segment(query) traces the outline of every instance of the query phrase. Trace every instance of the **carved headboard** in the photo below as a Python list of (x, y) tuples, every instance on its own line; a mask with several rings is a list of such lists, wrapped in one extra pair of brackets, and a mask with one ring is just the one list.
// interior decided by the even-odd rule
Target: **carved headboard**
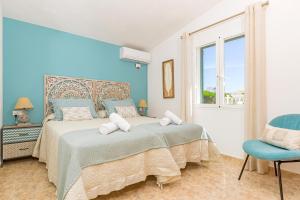
[(72, 77), (55, 76), (45, 75), (44, 80), (44, 115), (46, 116), (53, 112), (52, 107), (49, 102), (49, 99), (68, 99), (73, 98), (88, 99), (92, 99), (95, 105), (96, 111), (104, 109), (102, 105), (103, 100), (111, 98), (120, 99), (125, 99), (130, 97), (130, 87), (129, 83), (124, 82), (120, 82), (97, 80), (88, 79)]

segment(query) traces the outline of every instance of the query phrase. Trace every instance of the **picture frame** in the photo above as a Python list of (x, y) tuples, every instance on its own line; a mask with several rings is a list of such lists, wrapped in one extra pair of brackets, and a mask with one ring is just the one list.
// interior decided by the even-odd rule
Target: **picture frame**
[(167, 60), (162, 63), (162, 73), (163, 91), (163, 98), (175, 98), (175, 94), (174, 77), (174, 60), (172, 59), (168, 60)]

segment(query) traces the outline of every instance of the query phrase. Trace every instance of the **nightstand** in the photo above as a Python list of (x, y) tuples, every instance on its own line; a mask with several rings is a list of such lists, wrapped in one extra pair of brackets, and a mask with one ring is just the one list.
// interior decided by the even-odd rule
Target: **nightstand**
[(7, 160), (12, 159), (24, 157), (31, 156), (37, 139), (41, 131), (42, 125), (40, 124), (30, 124), (32, 125), (24, 126), (18, 126), (14, 125), (8, 126), (3, 126), (1, 130), (1, 161), (0, 165), (2, 166), (3, 162), (3, 160)]

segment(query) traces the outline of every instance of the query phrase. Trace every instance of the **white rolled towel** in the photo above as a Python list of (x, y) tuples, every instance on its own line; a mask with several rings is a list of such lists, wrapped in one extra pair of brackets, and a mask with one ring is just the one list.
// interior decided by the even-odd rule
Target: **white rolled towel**
[(119, 129), (119, 127), (115, 124), (112, 122), (108, 122), (110, 123), (105, 123), (100, 126), (99, 130), (101, 134), (106, 135), (115, 131)]
[(160, 125), (162, 126), (166, 126), (170, 124), (172, 122), (171, 119), (168, 118), (168, 117), (164, 117), (160, 119)]
[(169, 118), (171, 121), (178, 125), (182, 124), (183, 122), (180, 118), (173, 113), (171, 111), (167, 110), (164, 115), (165, 115), (165, 117)]
[(114, 113), (112, 113), (111, 115), (110, 113), (109, 119), (122, 130), (126, 132), (128, 132), (131, 126), (125, 119), (118, 114)]

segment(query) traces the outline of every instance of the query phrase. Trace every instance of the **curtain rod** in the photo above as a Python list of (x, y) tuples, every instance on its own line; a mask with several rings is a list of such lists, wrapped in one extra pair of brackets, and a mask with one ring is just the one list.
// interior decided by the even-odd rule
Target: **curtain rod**
[[(226, 18), (221, 20), (209, 25), (202, 28), (201, 28), (189, 33), (190, 36), (194, 34), (209, 28), (224, 22), (231, 19), (235, 18), (244, 14), (245, 14), (245, 11), (244, 11), (242, 12), (241, 12)], [(264, 7), (269, 5), (269, 2), (268, 1), (264, 3), (261, 5)], [(181, 37), (182, 39), (182, 36)]]

